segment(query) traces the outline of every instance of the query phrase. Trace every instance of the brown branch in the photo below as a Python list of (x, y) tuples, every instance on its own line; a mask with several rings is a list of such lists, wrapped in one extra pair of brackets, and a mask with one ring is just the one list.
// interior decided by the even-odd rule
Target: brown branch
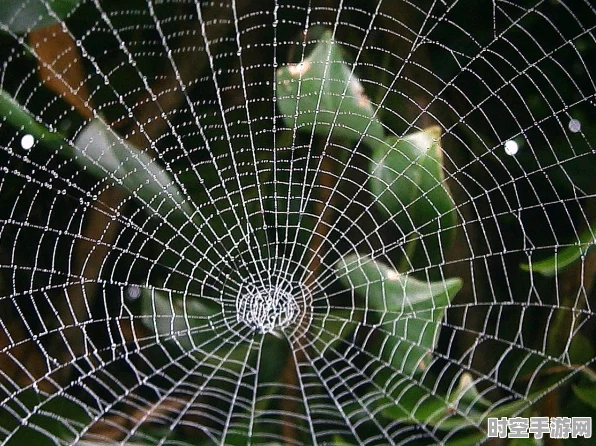
[(316, 279), (318, 273), (324, 256), (324, 243), (328, 234), (334, 212), (331, 206), (333, 200), (332, 193), (337, 183), (337, 177), (333, 173), (334, 163), (329, 154), (323, 152), (320, 172), (318, 173), (317, 182), (319, 186), (318, 202), (315, 204), (316, 212), (320, 217), (317, 222), (309, 247), (311, 254), (311, 260), (309, 265), (310, 273), (306, 280), (307, 282), (307, 287), (310, 287)]
[(75, 107), (78, 113), (86, 119), (92, 119), (93, 111), (89, 102), (90, 93), (86, 81), (86, 77), (82, 63), (82, 59), (78, 49), (70, 34), (64, 31), (61, 24), (51, 26), (32, 31), (28, 36), (29, 44), (35, 51), (38, 62), (39, 76), (43, 84), (66, 102)]

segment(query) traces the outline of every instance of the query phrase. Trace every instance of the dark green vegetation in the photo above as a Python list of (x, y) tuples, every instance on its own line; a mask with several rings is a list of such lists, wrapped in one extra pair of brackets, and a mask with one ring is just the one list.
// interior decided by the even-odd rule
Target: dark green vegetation
[[(594, 10), (578, 1), (572, 16), (552, 2), (503, 7), (494, 23), (492, 9), (467, 0), (429, 14), (397, 2), (392, 5), (322, 2), (309, 9), (284, 1), (269, 5), (240, 1), (199, 7), (187, 2), (114, 2), (40, 1), (10, 2), (1, 10), (0, 179), (0, 348), (0, 438), (22, 443), (78, 440), (156, 444), (163, 439), (194, 444), (264, 442), (353, 444), (357, 441), (472, 444), (485, 439), (488, 416), (594, 416), (595, 381), (593, 259), (595, 209), (593, 96)], [(37, 75), (43, 47), (23, 39), (27, 32), (64, 23), (81, 56), (62, 49), (57, 59), (82, 69), (92, 116), (83, 116), (70, 99)], [(511, 157), (502, 150), (504, 140), (517, 140), (521, 152)], [(36, 141), (30, 152), (19, 145), (25, 133)], [(253, 307), (278, 317), (270, 327)], [(567, 130), (571, 116), (583, 124), (579, 133)], [(472, 3), (478, 9), (476, 21), (467, 20)], [(429, 33), (425, 45), (413, 40)]]

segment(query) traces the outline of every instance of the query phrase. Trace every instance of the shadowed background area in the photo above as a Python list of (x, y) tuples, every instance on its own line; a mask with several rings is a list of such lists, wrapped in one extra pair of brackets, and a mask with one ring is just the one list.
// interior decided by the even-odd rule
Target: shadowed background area
[[(0, 438), (11, 444), (300, 444), (475, 444), (486, 440), (489, 416), (594, 416), (596, 398), (594, 297), (595, 165), (595, 9), (589, 0), (505, 2), (357, 0), (178, 1), (5, 0), (0, 17)], [(553, 434), (543, 444), (561, 444)]]

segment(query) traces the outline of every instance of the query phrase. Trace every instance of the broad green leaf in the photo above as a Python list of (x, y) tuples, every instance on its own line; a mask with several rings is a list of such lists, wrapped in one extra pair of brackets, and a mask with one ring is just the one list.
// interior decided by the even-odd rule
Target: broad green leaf
[(75, 10), (82, 0), (2, 0), (0, 8), (0, 24), (4, 25), (10, 30), (15, 33), (24, 33), (29, 32), (35, 29), (45, 27), (57, 23), (66, 18)]
[(297, 64), (283, 67), (277, 71), (277, 103), (287, 126), (309, 132), (314, 131), (325, 136), (331, 132), (332, 136), (358, 142), (362, 136), (367, 143), (374, 143), (384, 138), (384, 131), (380, 122), (374, 117), (375, 109), (364, 92), (364, 88), (344, 59), (339, 45), (333, 41), (331, 32), (326, 32), (308, 57)]
[(372, 152), (372, 160), (369, 166), (371, 176), (369, 186), (370, 190), (379, 201), (377, 208), (395, 222), (405, 234), (418, 233), (424, 246), (424, 250), (419, 246), (416, 251), (417, 259), (431, 265), (444, 258), (444, 250), (448, 248), (452, 241), (457, 220), (454, 202), (445, 181), (442, 150), (440, 142), (440, 128), (436, 126), (408, 135), (401, 139), (390, 137), (385, 141), (375, 145)]
[(365, 299), (365, 307), (375, 310), (381, 323), (379, 334), (385, 338), (380, 344), (380, 352), (383, 358), (404, 374), (409, 375), (425, 369), (427, 365), (427, 359), (434, 348), (439, 334), (443, 312), (457, 292), (461, 289), (462, 283), (458, 278), (449, 279), (442, 282), (424, 282), (398, 272), (383, 263), (373, 260), (368, 256), (361, 256), (357, 254), (347, 256), (336, 264), (336, 273), (344, 286), (351, 288)]
[(40, 141), (46, 146), (58, 150), (62, 153), (66, 152), (67, 156), (71, 156), (74, 151), (59, 133), (52, 131), (45, 126), (39, 123), (30, 112), (29, 112), (4, 90), (0, 89), (0, 114), (9, 124), (25, 133), (32, 135), (36, 141)]
[(211, 370), (224, 364), (228, 370), (238, 371), (244, 368), (250, 355), (256, 353), (257, 349), (251, 347), (250, 343), (231, 336), (227, 338), (222, 337), (216, 330), (224, 324), (221, 318), (221, 312), (218, 306), (209, 302), (200, 301), (198, 297), (189, 297), (185, 299), (180, 295), (165, 292), (152, 288), (142, 287), (141, 292), (141, 311), (143, 322), (163, 343), (178, 344), (185, 352), (195, 348), (195, 354), (200, 360), (202, 365)]
[(171, 215), (177, 222), (182, 223), (188, 220), (192, 214), (192, 210), (175, 183), (169, 175), (154, 159), (144, 152), (132, 146), (118, 136), (99, 119), (95, 119), (86, 125), (75, 141), (76, 152), (73, 159), (96, 177), (111, 179), (139, 200), (153, 212), (166, 217)]
[(336, 264), (336, 271), (342, 283), (347, 286), (352, 288), (367, 299), (368, 306), (378, 310), (379, 314), (388, 313), (383, 319), (413, 315), (419, 313), (429, 320), (436, 321), (441, 319), (443, 311), (457, 292), (461, 289), (462, 281), (457, 278), (448, 279), (442, 282), (426, 282), (418, 280), (411, 276), (397, 272), (392, 268), (385, 264), (372, 259), (368, 255), (350, 254)]
[(192, 213), (192, 209), (181, 194), (176, 184), (165, 170), (146, 153), (132, 146), (120, 138), (98, 118), (94, 119), (87, 124), (77, 137), (73, 146), (67, 142), (60, 133), (51, 130), (36, 120), (30, 113), (5, 91), (0, 90), (0, 113), (11, 125), (28, 134), (45, 146), (54, 149), (59, 155), (71, 159), (97, 178), (109, 180), (140, 201), (142, 205), (150, 208), (150, 213), (158, 213), (164, 217), (172, 216), (179, 225), (187, 221)]
[(581, 332), (576, 332), (573, 336), (567, 352), (570, 360), (572, 364), (580, 365), (590, 363), (596, 356), (596, 352), (593, 345), (593, 341)]
[(408, 382), (402, 383), (393, 393), (396, 400), (395, 404), (384, 409), (383, 414), (390, 419), (398, 420), (404, 423), (431, 426), (442, 431), (451, 431), (468, 426), (477, 427), (484, 423), (488, 417), (499, 417), (516, 415), (525, 409), (537, 398), (538, 394), (522, 399), (510, 401), (499, 405), (491, 402), (479, 396), (476, 388), (469, 378), (463, 374), (458, 386), (451, 395), (439, 395), (419, 385)]
[(563, 270), (588, 253), (596, 244), (596, 222), (591, 227), (582, 232), (579, 237), (578, 243), (559, 250), (552, 256), (540, 261), (530, 263), (524, 263), (520, 266), (522, 270), (536, 272), (548, 277), (557, 275)]

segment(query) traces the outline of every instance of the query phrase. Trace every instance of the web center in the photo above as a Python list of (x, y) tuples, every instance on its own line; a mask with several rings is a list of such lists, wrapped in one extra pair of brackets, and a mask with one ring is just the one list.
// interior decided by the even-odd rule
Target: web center
[(242, 322), (259, 333), (264, 334), (270, 333), (278, 329), (283, 329), (289, 326), (295, 319), (300, 310), (296, 299), (292, 293), (280, 286), (256, 286), (251, 284), (242, 286), (238, 294), (236, 301), (236, 318), (238, 322)]

